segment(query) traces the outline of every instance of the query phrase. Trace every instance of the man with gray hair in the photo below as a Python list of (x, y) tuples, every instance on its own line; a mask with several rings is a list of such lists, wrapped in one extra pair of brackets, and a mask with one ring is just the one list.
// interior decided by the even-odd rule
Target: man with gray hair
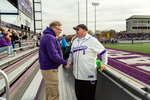
[[(12, 41), (13, 48), (15, 48), (15, 44), (19, 43), (19, 47), (23, 47), (21, 46), (21, 42), (19, 41), (21, 41), (18, 36), (18, 33), (16, 32), (13, 33), (14, 36), (12, 37), (14, 41)], [(22, 50), (21, 48), (20, 50)]]
[(56, 37), (57, 36), (59, 36), (62, 30), (62, 24), (60, 22), (56, 21), (50, 23), (49, 27), (46, 28), (43, 32), (44, 35), (43, 36), (40, 43), (39, 54), (39, 60), (41, 72), (43, 76), (44, 80), (46, 84), (45, 95), (46, 93), (46, 100), (59, 100), (58, 82), (58, 68), (62, 63), (66, 68), (72, 63), (65, 61), (62, 57), (60, 46), (58, 41)]

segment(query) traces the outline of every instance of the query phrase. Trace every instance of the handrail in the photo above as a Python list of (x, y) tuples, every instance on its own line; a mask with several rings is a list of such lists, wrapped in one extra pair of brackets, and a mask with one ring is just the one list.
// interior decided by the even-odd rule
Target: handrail
[(103, 72), (106, 72), (110, 74), (125, 84), (131, 88), (136, 91), (144, 97), (149, 100), (150, 100), (150, 94), (141, 89), (134, 85), (130, 83), (124, 79), (109, 71), (110, 70), (106, 70)]
[(0, 72), (3, 76), (5, 80), (6, 88), (6, 100), (10, 100), (10, 92), (9, 85), (8, 78), (4, 71), (0, 70)]

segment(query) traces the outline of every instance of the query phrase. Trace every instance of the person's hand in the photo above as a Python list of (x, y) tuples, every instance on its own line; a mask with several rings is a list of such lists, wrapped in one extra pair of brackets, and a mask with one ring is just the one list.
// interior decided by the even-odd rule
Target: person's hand
[(64, 67), (67, 69), (70, 67), (71, 63), (72, 62), (68, 61), (66, 66)]
[(7, 41), (11, 40), (10, 36), (8, 35), (7, 34), (6, 39)]
[(101, 72), (104, 68), (105, 71), (107, 68), (105, 64), (102, 64), (101, 68)]

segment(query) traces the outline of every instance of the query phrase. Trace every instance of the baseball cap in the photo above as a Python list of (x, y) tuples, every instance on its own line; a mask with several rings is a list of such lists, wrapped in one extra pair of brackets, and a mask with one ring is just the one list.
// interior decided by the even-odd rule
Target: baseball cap
[(88, 30), (87, 26), (83, 24), (80, 24), (75, 27), (73, 27), (74, 30), (78, 30), (80, 28), (85, 29), (87, 31)]
[(17, 32), (12, 33), (15, 34), (17, 34)]

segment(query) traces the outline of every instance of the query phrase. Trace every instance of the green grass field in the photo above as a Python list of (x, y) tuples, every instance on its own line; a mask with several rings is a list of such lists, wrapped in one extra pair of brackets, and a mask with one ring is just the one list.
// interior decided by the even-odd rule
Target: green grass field
[(133, 44), (103, 44), (104, 47), (114, 48), (119, 49), (126, 50), (139, 52), (144, 53), (150, 54), (150, 43), (145, 44), (147, 43), (135, 43)]

